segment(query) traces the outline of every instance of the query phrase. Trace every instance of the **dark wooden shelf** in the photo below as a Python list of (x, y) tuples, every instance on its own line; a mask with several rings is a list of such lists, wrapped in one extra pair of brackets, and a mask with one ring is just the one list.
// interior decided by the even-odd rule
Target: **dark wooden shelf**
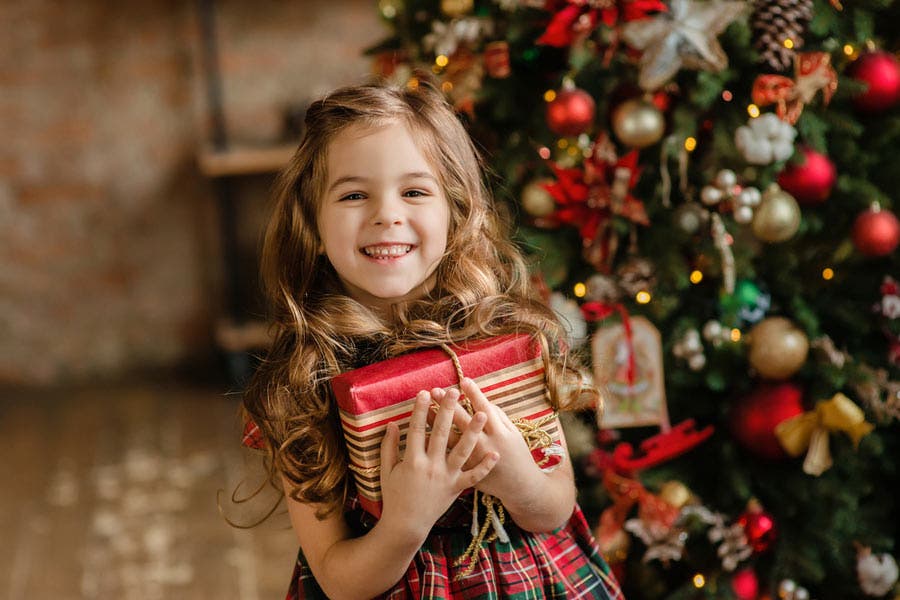
[(279, 171), (286, 166), (296, 150), (297, 144), (291, 143), (274, 146), (256, 147), (247, 146), (243, 147), (239, 146), (222, 151), (210, 149), (205, 149), (198, 154), (198, 162), (201, 173), (209, 177), (233, 176), (272, 173)]

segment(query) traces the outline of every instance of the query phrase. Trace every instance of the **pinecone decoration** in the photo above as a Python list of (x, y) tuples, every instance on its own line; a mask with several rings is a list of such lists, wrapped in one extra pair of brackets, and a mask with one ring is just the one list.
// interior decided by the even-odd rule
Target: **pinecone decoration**
[(759, 52), (761, 61), (775, 71), (786, 71), (792, 68), (796, 50), (802, 47), (804, 34), (812, 17), (813, 0), (755, 0), (753, 4), (754, 8), (751, 20), (755, 40), (754, 45)]

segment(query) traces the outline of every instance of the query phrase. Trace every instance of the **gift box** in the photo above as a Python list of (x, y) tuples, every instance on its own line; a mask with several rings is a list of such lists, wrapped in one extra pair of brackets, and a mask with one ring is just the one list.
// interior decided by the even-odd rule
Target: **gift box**
[(474, 341), (455, 346), (425, 349), (343, 373), (333, 378), (331, 383), (340, 411), (340, 418), (362, 508), (379, 518), (381, 513), (380, 468), (380, 447), (388, 422), (397, 422), (400, 432), (400, 450), (402, 454), (415, 398), (419, 391), (436, 388), (450, 389), (457, 386), (462, 376), (473, 379), (489, 400), (500, 407), (524, 432), (537, 433), (546, 443), (529, 443), (536, 460), (543, 469), (559, 462), (560, 436), (559, 422), (549, 401), (542, 344), (529, 335), (515, 334)]

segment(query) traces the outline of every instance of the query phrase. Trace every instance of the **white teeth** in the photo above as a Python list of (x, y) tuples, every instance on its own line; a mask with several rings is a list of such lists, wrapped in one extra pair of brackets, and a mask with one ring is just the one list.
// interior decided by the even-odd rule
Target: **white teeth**
[(404, 255), (411, 251), (412, 247), (411, 245), (401, 244), (403, 245), (377, 246), (364, 247), (363, 251), (366, 255), (376, 257), (394, 257)]

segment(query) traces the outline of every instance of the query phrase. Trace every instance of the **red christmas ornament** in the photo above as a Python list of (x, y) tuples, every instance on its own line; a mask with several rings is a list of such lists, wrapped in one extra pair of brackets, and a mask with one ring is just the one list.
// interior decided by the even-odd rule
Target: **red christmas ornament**
[(777, 181), (780, 187), (791, 195), (801, 204), (817, 204), (823, 202), (827, 199), (836, 180), (836, 170), (834, 164), (824, 155), (807, 148), (803, 148), (802, 152), (805, 158), (803, 163), (798, 165), (788, 165), (779, 175)]
[(850, 70), (850, 76), (868, 85), (868, 89), (855, 97), (853, 101), (855, 107), (860, 111), (876, 113), (886, 110), (894, 106), (900, 99), (900, 62), (892, 55), (886, 52), (878, 51), (864, 54), (853, 64)]
[(761, 505), (756, 500), (751, 500), (746, 511), (737, 519), (737, 523), (743, 528), (748, 545), (757, 553), (762, 553), (769, 549), (777, 537), (777, 531), (773, 517), (762, 509)]
[(738, 600), (757, 600), (759, 593), (759, 583), (758, 578), (755, 572), (752, 568), (746, 568), (736, 572), (732, 577), (731, 582), (732, 589), (735, 595)]
[(574, 87), (562, 89), (553, 101), (548, 103), (546, 111), (546, 120), (551, 131), (562, 136), (576, 136), (587, 131), (593, 123), (595, 114), (595, 101), (586, 91)]
[(866, 256), (873, 257), (887, 256), (895, 250), (900, 242), (900, 222), (893, 213), (875, 204), (858, 216), (853, 226), (852, 235), (853, 242), (858, 251)]
[(766, 459), (780, 459), (787, 456), (774, 433), (775, 426), (785, 420), (803, 413), (802, 397), (803, 393), (800, 387), (790, 382), (760, 383), (757, 388), (736, 402), (730, 412), (729, 423), (732, 434), (739, 444), (756, 455)]

